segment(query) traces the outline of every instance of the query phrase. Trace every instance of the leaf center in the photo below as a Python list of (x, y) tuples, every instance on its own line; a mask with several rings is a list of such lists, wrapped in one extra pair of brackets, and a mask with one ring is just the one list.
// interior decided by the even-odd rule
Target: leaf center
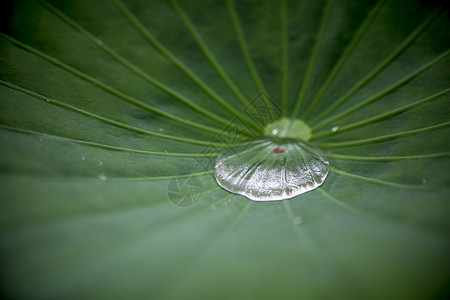
[(283, 118), (274, 122), (273, 122), (266, 125), (264, 131), (264, 135), (270, 137), (290, 138), (297, 139), (308, 141), (311, 137), (311, 129), (303, 120)]

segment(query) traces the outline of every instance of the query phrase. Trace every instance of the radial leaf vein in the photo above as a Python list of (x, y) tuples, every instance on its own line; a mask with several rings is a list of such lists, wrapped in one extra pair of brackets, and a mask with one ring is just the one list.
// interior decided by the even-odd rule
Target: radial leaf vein
[(376, 219), (371, 215), (346, 203), (341, 200), (340, 200), (323, 190), (323, 188), (320, 188), (316, 190), (323, 195), (329, 200), (336, 205), (359, 217), (372, 219)]
[[(240, 119), (246, 124), (254, 128), (255, 130), (260, 131), (260, 127), (252, 121), (252, 120), (241, 113), (223, 99), (215, 92), (181, 61), (162, 44), (136, 17), (120, 0), (111, 0), (136, 29), (163, 55), (168, 59), (188, 77), (213, 99), (215, 101), (227, 110)], [(183, 102), (203, 111), (207, 114), (215, 115), (194, 104), (189, 100), (176, 93), (176, 96), (181, 97)], [(215, 120), (227, 125), (229, 124), (229, 120), (220, 118), (220, 120)], [(171, 90), (167, 87), (159, 83), (159, 84), (163, 90)], [(252, 135), (252, 133), (246, 129), (244, 131), (248, 134)], [(105, 47), (104, 43), (101, 47)]]
[(266, 91), (251, 57), (247, 44), (238, 16), (236, 12), (233, 0), (226, 0), (227, 6), (239, 43), (242, 52), (248, 68), (257, 86), (260, 92)]
[(366, 177), (350, 173), (331, 167), (330, 168), (330, 172), (336, 173), (336, 174), (351, 178), (356, 180), (368, 182), (391, 187), (408, 189), (419, 190), (427, 190), (438, 191), (442, 190), (442, 188), (430, 187), (419, 185), (412, 185), (404, 184), (378, 179)]
[(196, 172), (184, 174), (176, 175), (159, 176), (137, 177), (109, 177), (104, 181), (119, 182), (129, 182), (150, 181), (164, 181), (174, 179), (188, 178), (192, 176), (196, 176), (197, 177), (202, 176), (209, 175), (213, 174), (214, 170), (210, 170), (208, 171)]
[(288, 97), (289, 75), (289, 39), (288, 32), (289, 28), (288, 24), (289, 24), (288, 18), (287, 7), (287, 0), (281, 0), (281, 15), (280, 13), (281, 21), (281, 43), (282, 55), (281, 59), (282, 65), (282, 78), (281, 82), (282, 84), (281, 88), (282, 92), (282, 112), (284, 116), (286, 115), (288, 106)]
[[(232, 231), (243, 219), (248, 213), (250, 209), (254, 202), (252, 201), (247, 201), (249, 202), (245, 204), (241, 211), (229, 225), (228, 225), (224, 231), (224, 234), (226, 234)], [(234, 196), (234, 194), (230, 194), (230, 196)]]
[(28, 95), (45, 102), (77, 113), (86, 116), (90, 118), (96, 119), (110, 125), (127, 130), (143, 134), (154, 136), (165, 139), (188, 143), (202, 145), (213, 145), (217, 147), (227, 147), (226, 144), (187, 138), (158, 133), (150, 131), (123, 123), (86, 111), (52, 98), (47, 97), (37, 93), (11, 83), (0, 80), (0, 85), (4, 86)]
[[(205, 171), (185, 174), (164, 176), (130, 177), (110, 177), (103, 179), (105, 180), (94, 177), (73, 177), (75, 176), (69, 177), (40, 177), (40, 179), (50, 180), (58, 182), (58, 181), (69, 182), (103, 182), (101, 183), (110, 182), (128, 182), (165, 181), (175, 179), (188, 178), (192, 176), (198, 177), (203, 176), (210, 176), (215, 171), (211, 170), (209, 171)], [(219, 190), (221, 187), (217, 187), (210, 190)]]
[(164, 152), (150, 151), (128, 148), (115, 146), (94, 142), (71, 138), (60, 136), (39, 132), (34, 131), (0, 124), (0, 129), (30, 135), (35, 135), (43, 137), (47, 137), (79, 144), (102, 149), (115, 151), (126, 152), (148, 155), (168, 156), (183, 157), (215, 157), (219, 155), (219, 153), (200, 154), (194, 153), (195, 154), (187, 153), (172, 153)]
[(363, 101), (359, 102), (353, 106), (335, 115), (328, 118), (324, 119), (318, 123), (312, 125), (312, 129), (315, 130), (322, 128), (323, 126), (346, 116), (360, 109), (365, 107), (374, 102), (382, 98), (388, 94), (402, 86), (414, 78), (430, 68), (445, 58), (450, 54), (450, 49), (445, 52), (437, 57), (433, 60), (401, 79), (387, 88), (383, 91), (378, 94), (371, 97)]
[(320, 24), (315, 40), (314, 46), (310, 57), (305, 75), (296, 100), (296, 103), (292, 112), (292, 117), (294, 118), (297, 116), (302, 105), (308, 88), (319, 52), (326, 30), (329, 18), (330, 17), (333, 5), (333, 0), (327, 0), (320, 23)]
[[(109, 207), (104, 207), (102, 211), (94, 210), (77, 212), (71, 211), (68, 213), (62, 213), (55, 216), (52, 216), (51, 223), (59, 226), (63, 222), (72, 220), (75, 218), (98, 218), (99, 215), (129, 212), (136, 211), (147, 208), (155, 208), (163, 205), (167, 205), (167, 201), (161, 201), (163, 199), (156, 199), (160, 201), (153, 202), (147, 201), (137, 204), (131, 201), (129, 206)], [(50, 221), (40, 219), (37, 223), (27, 223), (23, 226), (14, 226), (14, 228), (7, 228), (10, 230), (20, 231), (30, 227), (47, 226)], [(202, 210), (194, 210), (192, 214), (186, 214), (190, 217), (199, 215), (211, 209), (208, 206)], [(203, 191), (198, 194), (199, 198), (207, 194), (221, 189), (219, 186), (208, 190)], [(175, 219), (167, 218), (170, 220), (166, 223), (158, 222), (158, 229), (173, 223)], [(229, 197), (225, 197), (217, 201), (217, 203), (221, 203)], [(184, 218), (180, 218), (175, 221), (180, 222), (184, 221)], [(186, 177), (186, 175), (182, 175), (177, 177), (180, 178)], [(72, 178), (65, 178), (62, 180), (69, 180)], [(147, 226), (145, 230), (149, 230)], [(114, 182), (116, 180), (110, 180)], [(189, 174), (188, 176), (193, 176)]]
[(239, 89), (233, 82), (224, 69), (218, 61), (210, 49), (204, 41), (199, 32), (194, 25), (182, 8), (175, 0), (169, 0), (172, 6), (179, 17), (195, 41), (202, 52), (209, 62), (224, 81), (233, 93), (244, 106), (247, 106), (249, 103), (245, 97)]
[[(36, 0), (40, 3), (61, 20), (70, 26), (113, 58), (118, 62), (140, 77), (185, 105), (205, 116), (215, 121), (229, 126), (229, 120), (223, 118), (201, 107), (166, 85), (153, 78), (145, 72), (131, 63), (107, 45), (107, 44), (96, 37), (76, 22), (46, 1)], [(177, 61), (180, 64), (174, 63), (178, 66), (183, 69), (188, 77), (190, 78), (202, 88), (206, 86), (203, 83), (183, 65)], [(244, 133), (250, 136), (253, 134), (245, 128), (238, 128)], [(248, 120), (242, 120), (245, 122)]]
[(346, 155), (334, 153), (326, 153), (327, 157), (342, 160), (368, 161), (392, 161), (405, 160), (424, 159), (439, 158), (446, 157), (450, 157), (450, 152), (445, 153), (438, 153), (419, 155), (392, 156), (385, 156), (379, 157), (373, 156), (362, 156)]
[(364, 139), (347, 141), (342, 142), (320, 143), (316, 143), (317, 146), (325, 148), (331, 148), (346, 147), (357, 146), (366, 144), (386, 141), (395, 139), (400, 138), (411, 135), (439, 129), (447, 127), (450, 125), (450, 122), (447, 122), (439, 124), (418, 129), (406, 131), (382, 136)]
[(337, 133), (345, 132), (345, 131), (353, 129), (358, 128), (392, 117), (398, 114), (406, 111), (420, 105), (427, 103), (449, 93), (450, 92), (450, 88), (449, 88), (428, 97), (407, 105), (398, 108), (382, 114), (360, 121), (345, 125), (340, 125), (338, 131), (334, 132), (330, 130), (321, 131), (313, 134), (311, 140), (314, 140)]
[(392, 221), (391, 219), (387, 219), (387, 218), (381, 215), (372, 213), (373, 212), (363, 210), (358, 208), (353, 205), (350, 205), (341, 200), (340, 200), (334, 196), (320, 188), (316, 190), (321, 193), (323, 195), (329, 200), (336, 205), (361, 218), (376, 222), (381, 222), (383, 223), (387, 221)]
[(439, 11), (433, 13), (421, 24), (403, 41), (401, 45), (397, 48), (371, 72), (364, 77), (359, 81), (351, 88), (341, 97), (337, 100), (329, 107), (312, 120), (312, 124), (314, 124), (319, 120), (328, 115), (334, 111), (341, 105), (345, 102), (359, 90), (369, 82), (398, 57), (403, 53), (430, 24), (435, 18)]
[(164, 117), (186, 125), (217, 134), (221, 134), (223, 130), (221, 130), (195, 122), (164, 112), (136, 99), (136, 98), (129, 96), (94, 78), (62, 62), (55, 58), (43, 53), (36, 49), (20, 42), (0, 32), (0, 37), (4, 38), (17, 46), (26, 50), (33, 54), (42, 58), (57, 66), (94, 85), (95, 85), (109, 93), (130, 103), (136, 106)]
[(355, 47), (371, 25), (378, 15), (386, 1), (387, 0), (379, 0), (375, 6), (371, 10), (366, 17), (356, 32), (333, 68), (315, 96), (303, 114), (302, 119), (307, 119), (320, 101), (330, 85), (338, 74), (353, 51)]
[(302, 247), (304, 251), (308, 252), (309, 256), (310, 254), (315, 260), (317, 256), (317, 251), (315, 251), (316, 247), (313, 243), (311, 238), (302, 228), (296, 221), (296, 219), (300, 217), (295, 215), (291, 207), (290, 201), (288, 200), (282, 200), (288, 220), (290, 220), (292, 230), (293, 230), (302, 244)]
[[(234, 0), (226, 0), (227, 6), (235, 31), (244, 59), (252, 77), (256, 84), (260, 94), (265, 92), (264, 84), (263, 83), (255, 66), (252, 58), (249, 51), (244, 33), (241, 25), (234, 5)], [(270, 119), (274, 119), (272, 108), (271, 110), (272, 105), (268, 98), (263, 96), (262, 98), (270, 116)]]

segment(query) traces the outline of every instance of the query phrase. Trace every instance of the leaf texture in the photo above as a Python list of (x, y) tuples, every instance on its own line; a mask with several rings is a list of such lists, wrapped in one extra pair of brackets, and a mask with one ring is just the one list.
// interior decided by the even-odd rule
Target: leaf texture
[[(447, 9), (421, 1), (271, 0), (164, 1), (158, 0), (38, 1), (13, 1), (6, 24), (0, 34), (0, 170), (2, 195), (0, 203), (0, 289), (10, 299), (118, 299), (141, 298), (170, 299), (424, 299), (444, 297), (449, 278), (449, 142), (450, 23)], [(330, 160), (330, 173), (321, 188), (289, 200), (258, 204), (221, 189), (213, 179), (213, 160), (232, 144), (261, 136), (264, 125), (255, 113), (256, 95), (271, 95), (263, 102), (282, 117), (303, 119), (312, 129), (311, 142), (323, 150)], [(181, 208), (172, 201), (187, 187), (196, 202)], [(183, 186), (187, 178), (197, 178), (201, 187)], [(175, 180), (180, 189), (169, 190)]]

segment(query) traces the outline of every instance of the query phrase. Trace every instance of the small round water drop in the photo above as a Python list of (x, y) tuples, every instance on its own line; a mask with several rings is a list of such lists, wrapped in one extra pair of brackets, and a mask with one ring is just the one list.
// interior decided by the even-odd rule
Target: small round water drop
[(293, 222), (295, 225), (299, 225), (303, 223), (301, 222), (303, 222), (301, 217), (299, 216), (294, 218)]
[(99, 45), (103, 45), (103, 41), (99, 39), (98, 41), (97, 39), (97, 44)]
[(106, 181), (107, 180), (107, 176), (106, 175), (102, 173), (102, 174), (99, 175), (98, 178), (103, 181)]
[(98, 160), (98, 164), (101, 165), (103, 165), (103, 162), (100, 160)]
[(298, 139), (286, 138), (267, 137), (254, 142), (230, 148), (218, 157), (215, 166), (215, 177), (218, 184), (230, 192), (243, 195), (254, 201), (271, 201), (288, 199), (315, 189), (323, 183), (329, 171), (329, 163), (326, 156), (320, 149), (309, 143)]
[(82, 161), (86, 161), (84, 160), (86, 159), (84, 155), (82, 155), (81, 158)]
[(331, 128), (331, 132), (337, 132), (339, 130), (339, 126), (337, 125), (336, 125)]

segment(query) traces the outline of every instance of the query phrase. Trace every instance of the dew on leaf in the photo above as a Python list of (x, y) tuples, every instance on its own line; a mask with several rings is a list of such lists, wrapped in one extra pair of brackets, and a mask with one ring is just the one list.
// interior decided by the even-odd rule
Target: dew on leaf
[(271, 201), (288, 199), (315, 189), (323, 183), (329, 171), (329, 163), (326, 156), (320, 149), (309, 143), (298, 139), (267, 137), (250, 144), (244, 144), (228, 149), (218, 157), (215, 166), (215, 177), (218, 184), (230, 192), (243, 195), (254, 201)]
[(102, 173), (102, 174), (99, 175), (98, 178), (103, 181), (106, 181), (107, 180), (107, 176), (106, 175)]
[(293, 222), (295, 225), (299, 225), (302, 224), (302, 219), (299, 215), (298, 217), (295, 217), (293, 221)]
[(85, 161), (85, 156), (83, 154), (81, 157), (82, 162), (83, 161)]
[(337, 125), (336, 125), (332, 127), (331, 130), (333, 132), (337, 132), (339, 130), (339, 126)]

